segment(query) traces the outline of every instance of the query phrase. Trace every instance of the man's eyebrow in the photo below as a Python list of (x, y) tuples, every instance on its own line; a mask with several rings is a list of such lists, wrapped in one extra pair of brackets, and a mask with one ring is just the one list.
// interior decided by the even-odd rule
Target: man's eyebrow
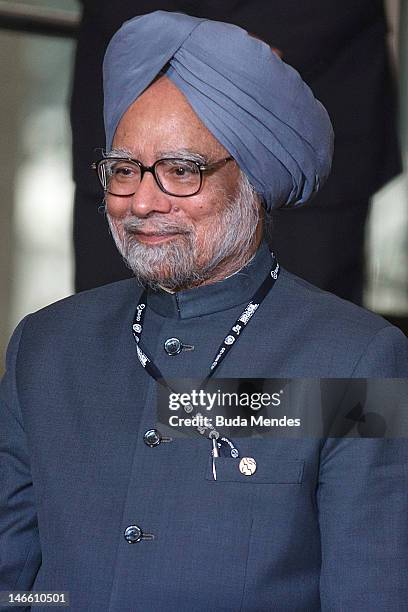
[[(181, 149), (167, 150), (169, 149), (158, 151), (156, 155), (156, 159), (177, 158), (187, 158), (202, 164), (208, 163), (209, 156), (205, 156), (192, 150), (185, 148), (179, 148)], [(104, 153), (105, 158), (106, 157), (136, 158), (135, 154), (131, 151), (125, 148), (120, 147), (116, 148), (116, 147)]]
[(187, 158), (198, 162), (203, 164), (207, 163), (208, 157), (189, 149), (183, 148), (173, 150), (163, 150), (157, 152), (157, 158)]
[(104, 152), (104, 157), (118, 157), (129, 158), (133, 157), (133, 156), (132, 152), (124, 148), (112, 148), (111, 150), (107, 151)]

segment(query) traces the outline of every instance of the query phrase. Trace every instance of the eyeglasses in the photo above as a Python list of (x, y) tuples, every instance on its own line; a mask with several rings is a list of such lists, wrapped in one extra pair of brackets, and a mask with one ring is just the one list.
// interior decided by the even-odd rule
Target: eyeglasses
[(156, 160), (152, 166), (145, 166), (138, 160), (130, 158), (107, 157), (91, 165), (92, 169), (96, 170), (101, 184), (105, 192), (113, 196), (126, 197), (134, 195), (146, 172), (152, 173), (160, 190), (169, 195), (179, 197), (189, 197), (197, 194), (201, 190), (203, 179), (203, 173), (213, 171), (234, 158), (228, 157), (210, 164), (203, 164), (193, 160), (182, 158), (166, 158)]

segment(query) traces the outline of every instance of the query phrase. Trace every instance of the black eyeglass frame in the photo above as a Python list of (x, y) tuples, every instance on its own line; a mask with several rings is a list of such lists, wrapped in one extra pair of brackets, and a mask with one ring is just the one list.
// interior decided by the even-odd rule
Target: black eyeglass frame
[[(229, 161), (234, 160), (231, 156), (208, 164), (204, 164), (188, 158), (176, 158), (170, 157), (157, 159), (152, 166), (146, 166), (138, 160), (130, 157), (125, 157), (107, 156), (96, 162), (92, 163), (91, 168), (96, 171), (99, 180), (105, 193), (118, 197), (131, 197), (137, 192), (135, 191), (129, 194), (116, 194), (109, 191), (106, 178), (106, 172), (102, 173), (101, 169), (106, 161), (118, 161), (131, 162), (135, 164), (139, 167), (141, 175), (139, 185), (142, 181), (145, 173), (150, 172), (153, 176), (160, 190), (164, 193), (173, 197), (191, 197), (198, 194), (202, 188), (203, 180), (203, 173), (216, 169)], [(157, 165), (164, 161), (183, 162), (189, 162), (195, 164), (199, 171), (200, 177), (200, 183), (198, 189), (192, 193), (187, 195), (174, 194), (165, 189), (158, 176), (156, 170)]]

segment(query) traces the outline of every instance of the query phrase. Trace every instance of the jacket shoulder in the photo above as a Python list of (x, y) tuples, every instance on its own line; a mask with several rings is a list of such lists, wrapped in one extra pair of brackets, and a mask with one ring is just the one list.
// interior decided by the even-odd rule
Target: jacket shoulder
[(280, 288), (281, 298), (287, 303), (288, 309), (293, 313), (295, 309), (299, 315), (303, 316), (305, 321), (315, 319), (321, 327), (336, 325), (344, 333), (356, 333), (360, 336), (366, 335), (370, 336), (385, 327), (394, 327), (389, 322), (379, 315), (355, 304), (339, 297), (332, 293), (320, 289), (286, 270), (282, 270), (282, 283)]
[(307, 358), (312, 362), (317, 360), (326, 362), (329, 375), (340, 375), (359, 377), (408, 377), (408, 341), (403, 332), (380, 316), (312, 285), (283, 269), (276, 287), (278, 301), (283, 308), (280, 321), (288, 337), (297, 338), (291, 349), (299, 353), (301, 344)]
[(67, 297), (49, 305), (29, 315), (28, 320), (33, 324), (49, 323), (53, 321), (66, 321), (71, 320), (72, 324), (83, 324), (101, 321), (112, 320), (126, 313), (136, 305), (142, 289), (135, 279), (126, 279), (89, 290)]

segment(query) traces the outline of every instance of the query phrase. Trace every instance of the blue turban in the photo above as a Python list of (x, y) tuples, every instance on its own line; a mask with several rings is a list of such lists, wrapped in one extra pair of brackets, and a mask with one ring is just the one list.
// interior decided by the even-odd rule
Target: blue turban
[(104, 113), (107, 150), (111, 148), (115, 131), (122, 116), (162, 70), (166, 69), (166, 75), (185, 96), (199, 118), (220, 143), (229, 151), (263, 199), (267, 210), (286, 205), (300, 205), (307, 201), (325, 180), (330, 172), (333, 144), (333, 131), (327, 112), (295, 70), (280, 59), (267, 44), (255, 38), (237, 26), (171, 12), (157, 11), (125, 22), (110, 41), (104, 60)]

